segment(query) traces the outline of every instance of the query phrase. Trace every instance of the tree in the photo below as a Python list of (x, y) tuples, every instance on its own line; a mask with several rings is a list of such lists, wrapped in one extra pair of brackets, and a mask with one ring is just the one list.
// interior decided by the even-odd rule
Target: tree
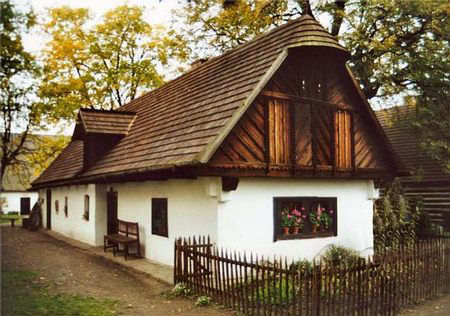
[(167, 65), (169, 58), (181, 60), (186, 58), (185, 42), (171, 32), (164, 33), (161, 27), (153, 27), (143, 19), (143, 7), (122, 5), (106, 13), (98, 24), (93, 25), (92, 17), (88, 9), (76, 9), (65, 6), (49, 10), (49, 19), (43, 28), (52, 37), (44, 52), (44, 79), (40, 87), (40, 95), (43, 105), (52, 111), (51, 119), (74, 119), (76, 111), (81, 107), (87, 107), (103, 109), (114, 109), (132, 100), (143, 91), (159, 87), (163, 82), (163, 78), (157, 71), (158, 65)]
[[(0, 82), (1, 92), (0, 96), (1, 116), (0, 120), (1, 132), (1, 155), (0, 180), (2, 180), (7, 168), (23, 163), (19, 158), (27, 148), (27, 143), (30, 133), (41, 126), (41, 117), (43, 110), (35, 101), (35, 79), (39, 74), (39, 69), (33, 56), (24, 50), (22, 42), (22, 34), (30, 30), (35, 24), (35, 16), (32, 11), (20, 12), (10, 0), (0, 2), (1, 19), (0, 30)], [(22, 131), (16, 134), (15, 131)]]
[(175, 14), (182, 23), (181, 35), (195, 45), (192, 50), (197, 55), (193, 58), (204, 57), (208, 57), (212, 55), (217, 55), (246, 42), (258, 35), (289, 20), (289, 17), (300, 13), (298, 12), (287, 13), (288, 0), (274, 1), (261, 0), (249, 1), (231, 1), (215, 0), (211, 1), (199, 0), (193, 0), (191, 1), (186, 1), (185, 6), (175, 12)]
[(205, 50), (214, 54), (225, 51), (253, 38), (269, 29), (299, 16), (300, 12), (309, 12), (318, 18), (329, 17), (329, 29), (351, 53), (350, 65), (367, 98), (385, 104), (392, 101), (394, 96), (413, 96), (418, 100), (419, 114), (415, 122), (425, 148), (436, 158), (443, 160), (445, 164), (450, 165), (448, 102), (448, 95), (450, 78), (449, 45), (450, 24), (448, 20), (449, 5), (447, 0), (419, 0), (403, 1), (381, 0), (364, 0), (352, 1), (342, 0), (314, 2), (312, 7), (309, 0), (257, 1), (242, 0), (226, 1), (187, 0), (185, 6), (178, 11), (178, 16), (186, 21), (190, 26), (182, 34)]
[(32, 134), (34, 135), (28, 135), (26, 144), (20, 154), (17, 158), (15, 163), (9, 166), (3, 179), (4, 184), (12, 183), (13, 184), (20, 184), (23, 188), (27, 188), (30, 186), (30, 182), (39, 176), (56, 158), (66, 146), (70, 140), (70, 138), (66, 136), (42, 135)]
[(32, 176), (35, 177), (39, 176), (57, 157), (70, 141), (70, 137), (66, 136), (38, 135), (34, 135), (30, 138), (33, 145), (33, 150), (26, 154), (24, 158), (27, 162), (28, 165), (33, 172)]

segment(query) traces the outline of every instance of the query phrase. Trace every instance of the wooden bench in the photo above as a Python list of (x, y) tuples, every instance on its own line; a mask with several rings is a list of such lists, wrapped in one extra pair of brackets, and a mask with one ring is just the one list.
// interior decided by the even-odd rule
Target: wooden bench
[[(141, 258), (140, 247), (139, 232), (139, 228), (138, 223), (123, 221), (118, 219), (118, 233), (109, 235), (104, 235), (104, 251), (106, 252), (108, 248), (113, 248), (113, 255), (115, 256), (117, 252), (121, 251), (118, 246), (122, 245), (123, 247), (125, 261), (131, 255), (136, 257)], [(137, 248), (137, 252), (132, 254), (129, 253), (129, 245), (135, 244)]]

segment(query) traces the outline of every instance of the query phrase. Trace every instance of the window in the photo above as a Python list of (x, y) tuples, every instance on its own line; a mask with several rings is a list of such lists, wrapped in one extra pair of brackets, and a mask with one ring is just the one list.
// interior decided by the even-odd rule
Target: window
[(68, 199), (67, 195), (64, 199), (64, 211), (65, 217), (68, 217)]
[(84, 198), (84, 208), (83, 219), (86, 219), (84, 220), (89, 221), (89, 212), (90, 214), (89, 209), (90, 205), (89, 204), (89, 199), (90, 201), (89, 195), (85, 195)]
[(168, 237), (168, 202), (167, 198), (152, 198), (152, 214), (151, 218), (152, 222), (152, 234), (161, 236)]
[(57, 200), (55, 200), (55, 211), (57, 215), (59, 212), (59, 201)]
[(274, 200), (274, 241), (289, 239), (299, 239), (337, 236), (337, 197), (276, 197)]

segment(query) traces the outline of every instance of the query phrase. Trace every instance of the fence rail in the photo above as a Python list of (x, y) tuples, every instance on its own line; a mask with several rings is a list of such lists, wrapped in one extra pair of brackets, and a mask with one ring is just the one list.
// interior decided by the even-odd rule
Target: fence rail
[(261, 256), (248, 255), (216, 248), (210, 241), (208, 236), (199, 238), (177, 239), (175, 243), (174, 283), (183, 282), (198, 295), (206, 295), (220, 303), (249, 315), (393, 315), (401, 309), (442, 293), (450, 293), (450, 238), (432, 238), (404, 246), (394, 251), (386, 251), (368, 259), (361, 259), (351, 264), (342, 263), (337, 265), (323, 262), (315, 262), (310, 266), (299, 265), (281, 258), (270, 260)]

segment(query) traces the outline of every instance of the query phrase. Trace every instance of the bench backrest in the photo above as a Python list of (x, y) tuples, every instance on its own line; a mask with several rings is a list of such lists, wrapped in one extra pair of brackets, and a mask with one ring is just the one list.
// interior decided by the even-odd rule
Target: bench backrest
[(129, 222), (121, 220), (118, 220), (118, 232), (121, 234), (123, 234), (128, 237), (134, 237), (139, 240), (139, 230), (138, 223), (136, 222)]

